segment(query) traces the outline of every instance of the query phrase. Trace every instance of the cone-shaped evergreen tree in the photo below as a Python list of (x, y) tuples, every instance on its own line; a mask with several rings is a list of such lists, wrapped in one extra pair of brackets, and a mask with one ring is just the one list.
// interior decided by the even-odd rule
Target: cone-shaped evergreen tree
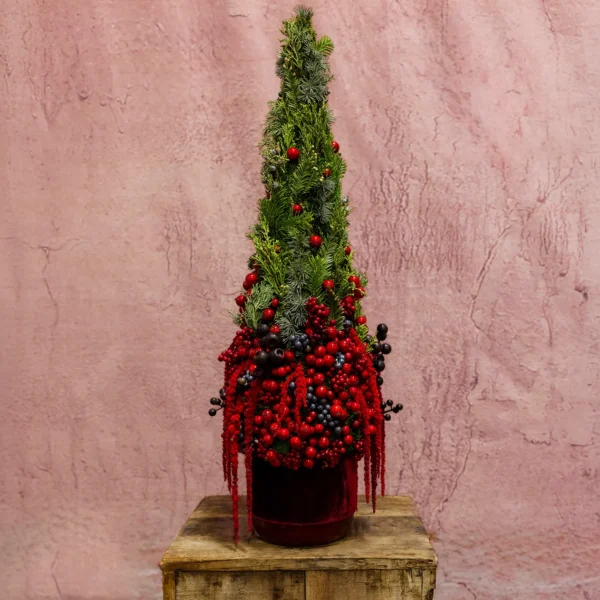
[(282, 84), (278, 99), (271, 103), (261, 147), (264, 159), (262, 175), (266, 195), (259, 202), (259, 219), (249, 234), (255, 248), (243, 286), (245, 293), (235, 298), (240, 311), (234, 317), (240, 329), (230, 347), (218, 357), (226, 363), (225, 384), (218, 398), (211, 399), (211, 415), (223, 407), (223, 473), (233, 494), (236, 538), (237, 534), (237, 468), (239, 451), (245, 454), (250, 521), (252, 513), (252, 459), (267, 460), (273, 467), (307, 469), (332, 467), (347, 457), (355, 461), (364, 456), (366, 494), (375, 500), (376, 481), (384, 478), (384, 422), (402, 406), (383, 402), (380, 389), (385, 355), (390, 352), (385, 324), (378, 325), (377, 340), (370, 338), (360, 302), (365, 293), (366, 277), (353, 269), (353, 253), (348, 242), (348, 199), (342, 196), (341, 181), (347, 167), (331, 134), (332, 115), (328, 105), (330, 73), (328, 59), (334, 47), (328, 36), (317, 39), (312, 23), (312, 10), (298, 6), (294, 16), (282, 25), (283, 38), (276, 69)]

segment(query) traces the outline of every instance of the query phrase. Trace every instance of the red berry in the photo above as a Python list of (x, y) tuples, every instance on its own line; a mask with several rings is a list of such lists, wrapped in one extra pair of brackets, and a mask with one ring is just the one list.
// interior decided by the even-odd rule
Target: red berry
[(287, 151), (287, 156), (290, 161), (294, 161), (298, 159), (299, 157), (299, 150), (295, 147), (289, 147)]
[(346, 352), (350, 349), (351, 345), (350, 341), (348, 339), (344, 339), (339, 342), (339, 347), (341, 351), (345, 353)]
[(273, 450), (269, 450), (266, 454), (266, 457), (269, 462), (272, 462), (276, 460), (277, 459), (277, 455), (276, 454)]
[(362, 288), (357, 287), (354, 291), (354, 298), (358, 300), (359, 299), (363, 298), (365, 295), (365, 290)]
[(303, 209), (301, 205), (299, 204), (294, 204), (293, 206), (293, 210), (294, 214), (299, 214), (301, 213)]
[(314, 365), (316, 361), (316, 358), (314, 354), (307, 354), (305, 358), (306, 363), (309, 365)]
[(271, 321), (274, 317), (275, 312), (274, 311), (274, 310), (270, 308), (266, 308), (263, 312), (263, 320), (267, 321)]
[(247, 300), (247, 297), (244, 295), (240, 295), (236, 297), (236, 303), (239, 307), (243, 307), (245, 304)]
[(279, 326), (275, 324), (276, 325), (272, 325), (269, 330), (271, 333), (278, 334), (280, 333), (280, 328)]
[(279, 385), (276, 381), (267, 379), (262, 382), (262, 386), (265, 391), (271, 392), (275, 392), (279, 389)]
[(327, 352), (325, 347), (321, 345), (317, 346), (314, 352), (316, 356), (320, 357), (324, 357), (325, 356)]
[(279, 299), (275, 298), (273, 298), (270, 304), (273, 309), (276, 309), (279, 305)]
[(360, 280), (357, 276), (353, 275), (351, 275), (348, 277), (348, 281), (356, 286), (360, 286), (361, 284)]
[(341, 405), (334, 405), (333, 407), (332, 405), (330, 412), (332, 416), (333, 417), (337, 418), (341, 416), (344, 411)]
[(276, 434), (279, 428), (279, 425), (275, 422), (274, 422), (270, 424), (269, 428), (272, 434)]
[(315, 362), (315, 364), (316, 368), (321, 369), (324, 367), (324, 359), (322, 358), (317, 358)]
[(325, 448), (329, 447), (330, 443), (329, 439), (326, 437), (321, 437), (318, 441), (318, 443), (319, 447), (324, 448)]
[(277, 435), (279, 439), (284, 440), (285, 440), (289, 439), (290, 435), (290, 431), (286, 428), (282, 428), (277, 431)]
[(369, 425), (367, 428), (366, 434), (373, 435), (376, 433), (376, 427), (373, 425)]
[(324, 290), (333, 290), (335, 285), (333, 280), (328, 279), (324, 281), (322, 285)]
[(303, 461), (303, 466), (308, 469), (310, 469), (314, 467), (314, 460), (313, 460), (309, 458), (305, 458)]
[(258, 276), (255, 272), (251, 272), (246, 275), (245, 281), (251, 286), (257, 283), (258, 281)]
[(323, 176), (325, 177), (329, 177), (331, 174), (331, 169), (329, 168), (325, 168), (323, 172)]
[(308, 446), (305, 451), (305, 453), (306, 457), (311, 458), (312, 458), (316, 457), (317, 453), (317, 450), (312, 446)]
[(351, 253), (351, 248), (350, 246), (346, 246), (345, 250), (345, 254), (348, 255)]
[(317, 397), (320, 398), (322, 398), (326, 396), (328, 391), (326, 387), (322, 385), (317, 387), (315, 392)]
[(321, 373), (317, 373), (314, 377), (313, 379), (314, 381), (317, 385), (321, 385), (323, 384), (325, 380), (325, 376)]
[(317, 423), (319, 424), (315, 425), (315, 432), (318, 433), (323, 433), (324, 429), (324, 427), (321, 423)]
[(319, 248), (320, 247), (322, 243), (322, 239), (319, 235), (315, 234), (310, 237), (310, 241), (309, 242), (311, 246), (315, 248)]
[(254, 417), (254, 421), (255, 425), (259, 426), (261, 425), (263, 421), (263, 417), (261, 415), (257, 415)]
[(300, 437), (296, 436), (295, 436), (291, 438), (290, 439), (290, 446), (294, 449), (300, 449), (302, 446), (302, 441)]
[(342, 429), (342, 433), (345, 435), (351, 434), (350, 433), (351, 429), (350, 428), (348, 425), (344, 425)]
[(330, 354), (328, 354), (322, 359), (325, 366), (329, 368), (333, 366), (335, 362), (335, 357)]
[(332, 144), (332, 148), (334, 152), (335, 153), (337, 153), (339, 151), (340, 147), (339, 143), (336, 141), (332, 141), (331, 146)]
[(328, 343), (326, 347), (328, 355), (329, 354), (335, 355), (338, 351), (338, 345), (336, 342), (332, 341)]
[(290, 350), (286, 350), (285, 353), (285, 360), (288, 362), (293, 362), (295, 358), (295, 353)]
[(329, 339), (334, 340), (337, 338), (337, 331), (335, 327), (331, 326), (325, 329), (326, 334)]
[(346, 435), (344, 438), (344, 442), (346, 445), (350, 445), (353, 443), (354, 439), (352, 435)]
[(268, 447), (272, 445), (273, 443), (273, 437), (269, 434), (265, 434), (262, 438), (262, 442), (264, 445)]
[(362, 315), (363, 316), (359, 316), (356, 320), (357, 324), (362, 325), (366, 324), (367, 320), (366, 316)]
[(311, 430), (310, 426), (306, 424), (302, 424), (300, 427), (299, 433), (301, 437), (307, 437), (311, 434)]

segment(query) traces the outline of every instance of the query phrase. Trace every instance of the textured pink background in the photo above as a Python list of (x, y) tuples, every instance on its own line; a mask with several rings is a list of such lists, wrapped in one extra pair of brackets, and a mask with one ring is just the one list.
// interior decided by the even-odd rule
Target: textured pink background
[[(0, 579), (6, 599), (160, 599), (158, 559), (193, 506), (205, 494), (221, 492), (217, 423), (206, 418), (207, 400), (219, 387), (221, 365), (215, 359), (234, 333), (227, 312), (243, 278), (250, 246), (244, 237), (261, 191), (257, 149), (268, 101), (278, 93), (274, 67), (280, 21), (291, 13), (292, 1), (131, 0), (9, 0), (0, 7), (1, 261)], [(440, 555), (438, 600), (597, 600), (600, 596), (600, 409), (599, 405), (600, 313), (597, 290), (600, 279), (600, 4), (595, 0), (374, 0), (370, 2), (315, 1), (317, 30), (334, 38), (332, 105), (338, 118), (335, 132), (350, 167), (344, 184), (355, 205), (351, 238), (370, 280), (369, 322), (388, 322), (395, 351), (386, 375), (387, 394), (404, 401), (407, 411), (392, 424), (389, 447), (390, 491), (414, 495)]]

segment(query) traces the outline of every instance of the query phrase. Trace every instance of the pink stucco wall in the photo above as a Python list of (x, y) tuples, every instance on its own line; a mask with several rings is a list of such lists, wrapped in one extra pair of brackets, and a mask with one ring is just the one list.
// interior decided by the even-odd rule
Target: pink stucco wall
[[(10, 0), (0, 5), (0, 332), (0, 582), (6, 599), (121, 600), (160, 598), (157, 561), (186, 516), (202, 495), (221, 492), (217, 423), (206, 418), (207, 399), (219, 386), (221, 365), (215, 360), (234, 332), (227, 313), (243, 277), (250, 244), (244, 238), (261, 191), (257, 149), (267, 102), (277, 94), (274, 66), (280, 21), (289, 15), (294, 2), (263, 0), (63, 0)], [(600, 305), (600, 4), (594, 0), (456, 0), (344, 2), (313, 1), (318, 29), (334, 38), (332, 105), (338, 117), (335, 132), (350, 167), (344, 184), (355, 205), (351, 235), (361, 267), (370, 275), (369, 321), (389, 323), (395, 352), (386, 374), (386, 392), (407, 406), (388, 438), (390, 491), (414, 495), (440, 555), (438, 600), (597, 600), (600, 596)]]

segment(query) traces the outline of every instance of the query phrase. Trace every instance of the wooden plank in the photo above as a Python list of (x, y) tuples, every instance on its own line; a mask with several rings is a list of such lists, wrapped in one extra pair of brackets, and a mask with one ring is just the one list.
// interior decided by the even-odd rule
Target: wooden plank
[(173, 572), (166, 571), (162, 573), (163, 585), (163, 600), (176, 600), (175, 591), (175, 580), (176, 574)]
[(255, 571), (245, 572), (177, 572), (177, 593), (176, 600), (223, 600), (227, 599), (244, 600), (305, 600), (305, 582), (304, 573), (300, 572)]
[(436, 569), (425, 569), (423, 572), (423, 590), (422, 597), (426, 600), (433, 600), (434, 596), (434, 592), (436, 585)]
[(422, 569), (408, 569), (397, 571), (371, 570), (344, 571), (311, 571), (306, 573), (306, 600), (330, 600), (334, 598), (340, 598), (356, 600), (432, 600), (433, 596), (425, 596), (423, 587), (424, 575)]
[(287, 548), (271, 545), (248, 535), (244, 517), (240, 514), (241, 540), (237, 548), (232, 539), (231, 502), (227, 496), (205, 498), (195, 510), (161, 561), (161, 568), (166, 571), (181, 570), (235, 571), (288, 570), (363, 570), (421, 568), (434, 568), (438, 561), (411, 499), (404, 497), (388, 497), (379, 499), (377, 513), (373, 514), (371, 507), (361, 502), (349, 536), (343, 540), (327, 546), (312, 548)]

